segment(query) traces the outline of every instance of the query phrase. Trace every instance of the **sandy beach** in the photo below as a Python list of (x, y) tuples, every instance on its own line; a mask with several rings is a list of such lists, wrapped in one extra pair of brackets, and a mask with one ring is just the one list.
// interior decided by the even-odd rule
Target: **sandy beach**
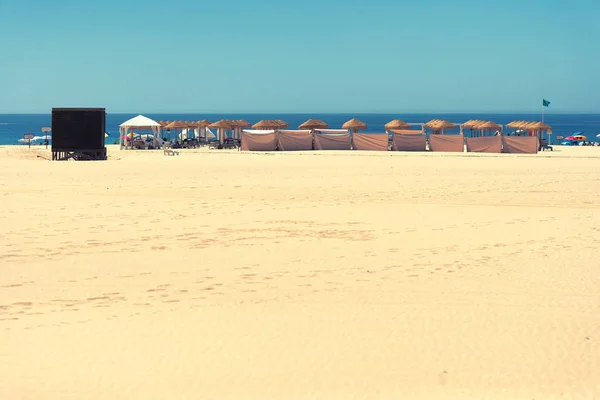
[(185, 150), (170, 158), (157, 151), (122, 151), (112, 145), (106, 162), (48, 162), (49, 150), (0, 145), (0, 399), (596, 399), (600, 397), (600, 148), (561, 148), (535, 155), (509, 155), (331, 152), (253, 154), (234, 151)]

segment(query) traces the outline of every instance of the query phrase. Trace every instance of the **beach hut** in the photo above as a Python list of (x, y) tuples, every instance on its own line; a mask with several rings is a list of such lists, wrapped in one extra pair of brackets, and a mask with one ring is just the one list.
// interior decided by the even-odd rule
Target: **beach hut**
[(470, 129), (470, 137), (465, 138), (465, 141), (467, 152), (490, 153), (502, 153), (502, 126), (490, 121), (481, 121), (475, 120), (466, 124)]
[(299, 125), (298, 129), (303, 130), (325, 129), (329, 128), (328, 127), (328, 124), (320, 120), (316, 119), (310, 119)]
[(447, 121), (438, 119), (434, 119), (423, 125), (424, 130), (428, 129), (432, 131), (432, 134), (428, 136), (429, 149), (432, 151), (449, 152), (464, 152), (464, 136), (462, 131), (457, 135), (446, 135), (446, 131), (450, 129), (456, 129), (456, 125)]
[(514, 129), (512, 136), (509, 134), (503, 137), (503, 153), (520, 153), (533, 154), (537, 153), (542, 143), (541, 140), (544, 132), (546, 132), (549, 140), (551, 133), (551, 127), (542, 122), (530, 121), (523, 121), (515, 120), (506, 125), (509, 128)]
[[(138, 131), (140, 134), (144, 132), (147, 134), (151, 131), (153, 135), (153, 143), (155, 148), (159, 147), (158, 142), (158, 136), (160, 132), (161, 125), (155, 121), (142, 115), (139, 115), (124, 122), (120, 126), (120, 148), (123, 149), (126, 145), (127, 136), (134, 136), (134, 131)], [(129, 140), (132, 148), (133, 148), (133, 140)]]
[(209, 125), (209, 128), (212, 128), (217, 129), (217, 137), (220, 144), (223, 144), (225, 137), (225, 131), (228, 130), (232, 129), (232, 128), (229, 121), (225, 120), (221, 120)]

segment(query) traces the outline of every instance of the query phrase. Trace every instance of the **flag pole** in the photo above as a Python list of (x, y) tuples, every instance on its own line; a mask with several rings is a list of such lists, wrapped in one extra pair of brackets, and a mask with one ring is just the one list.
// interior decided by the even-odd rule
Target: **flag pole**
[[(542, 114), (541, 121), (543, 124), (544, 120), (544, 104), (545, 102), (543, 98), (542, 107)], [(540, 139), (539, 137), (540, 141), (542, 137), (541, 134), (542, 131), (540, 129)], [(540, 142), (541, 144), (541, 141)], [(549, 144), (549, 141), (548, 142)]]

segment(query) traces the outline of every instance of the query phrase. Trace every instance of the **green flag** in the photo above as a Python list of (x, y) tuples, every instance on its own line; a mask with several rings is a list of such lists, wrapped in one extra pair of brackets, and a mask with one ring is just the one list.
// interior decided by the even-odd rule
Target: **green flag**
[(543, 99), (543, 106), (545, 107), (549, 107), (550, 103), (550, 101)]

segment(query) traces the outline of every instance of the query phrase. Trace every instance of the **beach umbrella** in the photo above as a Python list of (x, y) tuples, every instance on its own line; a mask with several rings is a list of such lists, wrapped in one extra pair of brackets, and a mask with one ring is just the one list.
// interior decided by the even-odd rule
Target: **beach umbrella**
[(262, 120), (252, 125), (252, 128), (257, 129), (269, 130), (271, 129), (275, 130), (279, 128), (281, 124), (274, 120)]
[(299, 125), (298, 129), (310, 129), (308, 130), (317, 129), (326, 129), (328, 128), (328, 124), (320, 120), (316, 119), (310, 119)]
[(130, 140), (132, 139), (139, 136), (137, 133), (132, 132), (125, 135), (123, 135), (119, 138), (124, 139)]
[(406, 129), (410, 129), (410, 125), (401, 120), (397, 119), (395, 119), (384, 125), (386, 126), (384, 126), (386, 130), (397, 129), (402, 130)]
[(367, 129), (367, 125), (363, 122), (355, 118), (354, 118), (342, 124), (342, 129), (346, 129), (351, 130), (356, 133), (359, 130), (363, 130)]

